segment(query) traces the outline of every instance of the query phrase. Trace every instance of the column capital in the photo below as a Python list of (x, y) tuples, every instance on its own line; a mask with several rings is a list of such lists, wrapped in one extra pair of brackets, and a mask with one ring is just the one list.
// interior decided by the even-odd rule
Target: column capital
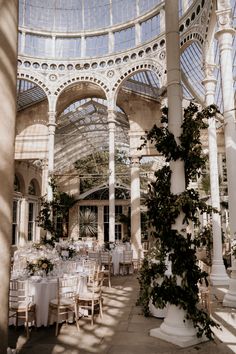
[(56, 111), (48, 111), (48, 116), (49, 120), (48, 125), (54, 125), (52, 124), (56, 125)]
[(231, 8), (228, 8), (224, 9), (216, 10), (216, 14), (218, 22), (218, 26), (219, 26), (218, 30), (215, 34), (215, 36), (218, 40), (220, 36), (220, 35), (226, 33), (228, 33), (234, 35), (235, 33), (232, 22), (232, 12)]
[(116, 114), (115, 110), (111, 109), (109, 109), (107, 110), (108, 116), (108, 124), (111, 123), (116, 123)]

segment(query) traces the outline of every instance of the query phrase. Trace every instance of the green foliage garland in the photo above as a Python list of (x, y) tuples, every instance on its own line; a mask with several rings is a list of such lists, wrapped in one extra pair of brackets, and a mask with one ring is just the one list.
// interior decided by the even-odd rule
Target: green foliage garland
[(46, 197), (41, 197), (41, 209), (38, 216), (37, 221), (38, 225), (50, 233), (51, 237), (49, 240), (46, 236), (41, 239), (41, 243), (48, 244), (54, 247), (55, 241), (59, 241), (59, 237), (63, 236), (60, 228), (58, 228), (58, 220), (65, 222), (68, 217), (69, 210), (74, 203), (74, 198), (66, 193), (59, 191), (55, 178), (51, 178), (50, 183), (52, 190), (53, 197), (51, 201), (48, 201)]
[[(192, 321), (199, 337), (205, 334), (209, 339), (213, 338), (212, 327), (218, 326), (203, 309), (199, 309), (198, 283), (207, 282), (208, 273), (201, 271), (197, 264), (196, 249), (201, 245), (206, 243), (209, 238), (209, 229), (205, 228), (199, 234), (194, 236), (187, 229), (188, 224), (200, 227), (199, 214), (217, 212), (200, 199), (198, 192), (188, 187), (191, 179), (201, 174), (201, 170), (205, 164), (205, 158), (202, 154), (202, 149), (200, 139), (200, 130), (207, 128), (207, 119), (214, 116), (218, 110), (216, 106), (212, 105), (200, 111), (196, 105), (190, 103), (189, 107), (184, 110), (184, 118), (182, 126), (182, 133), (179, 138), (180, 144), (176, 142), (174, 135), (168, 131), (167, 125), (168, 121), (168, 111), (166, 107), (162, 112), (162, 127), (153, 126), (142, 146), (149, 141), (154, 144), (158, 152), (165, 156), (166, 162), (175, 161), (179, 159), (184, 160), (186, 189), (179, 195), (171, 193), (171, 169), (167, 164), (161, 169), (155, 172), (156, 180), (149, 185), (149, 196), (147, 202), (149, 219), (156, 241), (155, 252), (145, 258), (139, 274), (140, 290), (139, 302), (143, 305), (145, 316), (149, 311), (148, 306), (151, 298), (154, 305), (159, 308), (164, 308), (168, 303), (178, 306), (186, 311), (186, 318)], [(166, 275), (166, 257), (171, 261), (172, 269), (172, 275)], [(180, 232), (172, 227), (181, 216), (183, 228)]]

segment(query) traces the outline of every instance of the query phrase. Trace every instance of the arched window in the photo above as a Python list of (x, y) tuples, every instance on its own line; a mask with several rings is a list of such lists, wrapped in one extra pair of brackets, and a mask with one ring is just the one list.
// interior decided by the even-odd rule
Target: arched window
[(20, 183), (19, 179), (15, 174), (14, 183), (14, 191), (16, 192), (20, 192)]
[(28, 194), (31, 195), (36, 195), (36, 187), (34, 181), (32, 180), (29, 185), (28, 190)]

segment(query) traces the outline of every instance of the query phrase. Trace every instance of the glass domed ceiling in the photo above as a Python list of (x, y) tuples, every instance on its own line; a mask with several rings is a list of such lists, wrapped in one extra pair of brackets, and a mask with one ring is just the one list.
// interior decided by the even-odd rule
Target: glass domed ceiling
[(91, 0), (19, 0), (19, 26), (39, 30), (61, 32), (75, 32), (91, 30), (97, 30), (131, 21), (137, 17), (143, 15), (161, 2), (161, 0)]

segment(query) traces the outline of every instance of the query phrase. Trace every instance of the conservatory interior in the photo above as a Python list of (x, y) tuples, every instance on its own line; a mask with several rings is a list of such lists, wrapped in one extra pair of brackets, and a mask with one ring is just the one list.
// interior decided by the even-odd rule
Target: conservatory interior
[[(82, 297), (92, 293), (90, 281), (99, 284), (99, 277), (108, 278), (108, 289), (112, 288), (114, 275), (134, 274), (139, 283), (139, 302), (145, 314), (154, 314), (152, 304), (158, 312), (168, 307), (161, 326), (150, 330), (150, 337), (186, 347), (214, 338), (218, 325), (211, 315), (210, 304), (212, 300), (207, 280), (212, 288), (223, 287), (222, 306), (234, 312), (236, 301), (236, 192), (235, 184), (236, 159), (235, 99), (236, 49), (235, 30), (236, 4), (235, 0), (86, 0), (11, 0), (1, 0), (0, 5), (0, 127), (0, 181), (1, 218), (0, 229), (0, 314), (0, 353), (11, 353), (9, 346), (9, 324), (16, 324), (22, 314), (26, 329), (25, 334), (27, 341), (33, 336), (28, 328), (47, 326), (55, 313), (56, 337), (60, 335), (60, 317), (70, 310), (74, 314), (75, 324), (80, 332), (80, 311), (89, 301)], [(13, 306), (12, 292), (20, 293), (19, 287), (27, 284), (26, 295), (34, 305), (18, 311)], [(58, 298), (66, 278), (77, 291), (73, 296), (73, 306), (63, 307)], [(93, 302), (101, 315), (104, 283)], [(45, 299), (38, 292), (43, 283), (49, 287)]]

